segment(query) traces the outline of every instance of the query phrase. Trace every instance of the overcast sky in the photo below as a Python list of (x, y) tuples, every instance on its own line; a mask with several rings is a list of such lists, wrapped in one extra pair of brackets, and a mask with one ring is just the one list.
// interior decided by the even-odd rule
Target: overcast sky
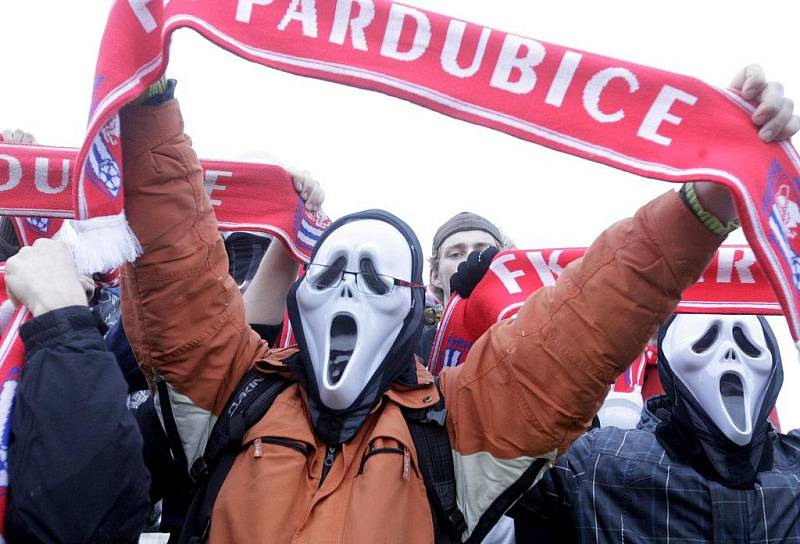
[[(169, 75), (179, 80), (178, 93), (189, 133), (201, 158), (236, 159), (247, 153), (264, 152), (287, 164), (310, 170), (322, 183), (329, 197), (324, 208), (333, 217), (370, 207), (384, 208), (403, 218), (416, 230), (427, 252), (437, 225), (461, 210), (475, 211), (498, 223), (521, 248), (587, 245), (606, 226), (633, 213), (637, 207), (670, 187), (545, 149), (503, 134), (455, 120), (393, 98), (274, 71), (243, 61), (213, 46), (187, 29), (174, 35)], [(520, 0), (406, 0), (410, 4), (521, 35), (691, 75), (718, 86), (726, 86), (736, 71), (749, 62), (761, 62), (769, 78), (783, 81), (788, 96), (800, 96), (800, 64), (797, 57), (800, 20), (800, 4), (795, 0), (778, 0), (763, 4), (739, 1), (593, 1), (527, 2)], [(0, 34), (3, 63), (0, 108), (0, 128), (23, 128), (35, 134), (40, 143), (78, 147), (83, 139), (97, 49), (110, 2), (97, 0), (77, 2), (27, 0), (0, 4)], [(798, 383), (797, 353), (784, 343), (788, 385)], [(800, 427), (800, 413), (786, 403), (786, 393), (779, 404), (782, 419)], [(781, 338), (789, 338), (784, 325), (778, 322)], [(732, 242), (744, 241), (736, 234)]]

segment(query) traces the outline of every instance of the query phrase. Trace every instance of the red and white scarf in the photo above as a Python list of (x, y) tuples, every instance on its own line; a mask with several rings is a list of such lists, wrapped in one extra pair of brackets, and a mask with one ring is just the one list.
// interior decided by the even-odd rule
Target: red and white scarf
[[(428, 363), (429, 370), (435, 375), (448, 366), (455, 366), (463, 362), (473, 343), (496, 322), (514, 316), (528, 296), (543, 286), (553, 285), (558, 277), (569, 263), (583, 256), (585, 248), (532, 250), (507, 250), (496, 254), (485, 276), (478, 284), (468, 299), (453, 295), (443, 313)], [(719, 249), (700, 280), (685, 291), (676, 311), (680, 313), (709, 313), (781, 315), (781, 307), (763, 270), (749, 246), (731, 245)]]
[[(711, 180), (727, 185), (734, 193), (745, 233), (784, 307), (794, 339), (800, 339), (800, 235), (798, 219), (800, 159), (789, 143), (763, 144), (749, 119), (753, 106), (734, 92), (719, 89), (688, 77), (503, 32), (385, 0), (146, 0), (113, 3), (98, 59), (87, 136), (76, 160), (73, 208), (81, 222), (76, 226), (79, 242), (79, 252), (96, 255), (83, 261), (96, 262), (98, 271), (132, 258), (137, 245), (125, 229), (117, 111), (165, 72), (171, 32), (186, 26), (236, 55), (273, 68), (393, 95), (460, 119), (494, 128), (533, 142), (644, 176), (670, 181)], [(5, 178), (0, 163), (0, 193)]]
[(11, 420), (14, 395), (24, 361), (24, 346), (19, 334), (19, 327), (30, 318), (30, 312), (24, 307), (20, 307), (14, 310), (7, 298), (4, 279), (5, 264), (0, 262), (0, 536), (4, 533), (5, 510), (7, 502), (8, 484), (8, 450), (11, 428)]
[[(202, 160), (205, 176), (205, 186), (222, 232), (241, 231), (260, 232), (275, 236), (298, 262), (306, 262), (317, 239), (330, 223), (330, 219), (322, 212), (309, 212), (294, 189), (290, 175), (280, 166), (251, 163)], [(13, 182), (0, 192), (0, 214), (19, 216), (15, 222), (22, 243), (26, 246), (43, 237), (59, 237), (74, 246), (81, 235), (81, 222), (70, 222), (70, 227), (62, 230), (63, 218), (72, 217), (77, 213), (69, 188), (77, 153), (75, 149), (41, 146), (0, 144), (0, 180), (5, 167)], [(93, 269), (85, 262), (78, 262), (81, 271), (99, 271), (108, 269)]]

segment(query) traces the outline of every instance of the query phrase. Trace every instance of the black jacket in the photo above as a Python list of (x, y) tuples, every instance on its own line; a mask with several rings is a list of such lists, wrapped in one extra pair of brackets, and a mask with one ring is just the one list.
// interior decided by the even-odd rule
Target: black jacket
[(21, 542), (136, 542), (144, 525), (149, 506), (150, 477), (142, 459), (142, 438), (133, 414), (126, 407), (127, 386), (113, 355), (106, 348), (96, 318), (87, 308), (75, 306), (48, 312), (25, 324), (20, 331), (26, 350), (26, 361), (16, 393), (9, 449), (9, 493), (6, 517), (6, 538), (10, 543)]

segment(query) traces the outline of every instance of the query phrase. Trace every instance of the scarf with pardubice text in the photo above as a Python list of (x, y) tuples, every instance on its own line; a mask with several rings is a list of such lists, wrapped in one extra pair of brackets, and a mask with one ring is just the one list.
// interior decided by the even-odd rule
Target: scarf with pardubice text
[(185, 26), (238, 56), (280, 70), (386, 93), (465, 121), (480, 124), (552, 148), (644, 176), (668, 181), (713, 180), (732, 189), (746, 236), (784, 308), (793, 337), (800, 340), (800, 157), (788, 142), (763, 144), (749, 118), (754, 107), (735, 92), (719, 89), (689, 77), (504, 32), (386, 0), (134, 0), (113, 2), (98, 57), (87, 136), (79, 152), (74, 173), (73, 207), (80, 221), (76, 227), (79, 261), (104, 270), (132, 257), (138, 247), (123, 222), (124, 174), (121, 170), (118, 110), (159, 78), (166, 70), (171, 32)]

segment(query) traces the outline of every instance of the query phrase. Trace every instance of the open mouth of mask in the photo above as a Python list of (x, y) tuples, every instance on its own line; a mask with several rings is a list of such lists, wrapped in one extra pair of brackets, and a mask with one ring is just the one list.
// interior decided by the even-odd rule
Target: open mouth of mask
[(746, 427), (746, 411), (742, 379), (734, 373), (726, 372), (720, 378), (719, 386), (724, 406), (733, 423), (739, 430), (744, 431)]
[(355, 320), (351, 317), (347, 315), (336, 315), (332, 321), (330, 331), (330, 348), (327, 369), (329, 383), (333, 385), (337, 384), (342, 377), (351, 358), (355, 347), (357, 335), (357, 326)]

